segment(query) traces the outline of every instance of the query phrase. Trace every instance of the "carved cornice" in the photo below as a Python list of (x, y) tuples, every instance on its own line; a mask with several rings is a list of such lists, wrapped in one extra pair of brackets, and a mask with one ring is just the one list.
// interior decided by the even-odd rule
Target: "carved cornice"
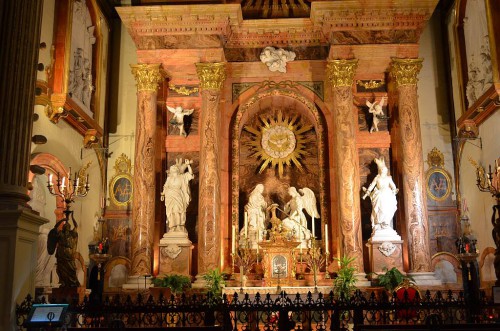
[(226, 76), (225, 67), (225, 63), (218, 62), (220, 63), (196, 63), (196, 69), (200, 82), (200, 87), (203, 89), (212, 89), (221, 90)]
[(341, 60), (330, 60), (327, 65), (327, 76), (329, 81), (333, 87), (341, 87), (352, 86), (356, 68), (358, 64), (358, 60), (354, 59), (348, 60), (343, 59)]
[(416, 85), (418, 81), (418, 75), (422, 67), (423, 59), (405, 59), (393, 58), (391, 68), (391, 75), (395, 80), (397, 87), (407, 85)]
[(382, 43), (418, 43), (420, 35), (433, 12), (438, 0), (424, 0), (416, 2), (411, 2), (404, 0), (395, 0), (388, 4), (381, 4), (376, 1), (347, 0), (334, 2), (330, 1), (313, 2), (311, 6), (311, 21), (316, 25), (321, 25), (324, 33), (331, 44), (359, 44)]
[(164, 71), (161, 69), (160, 64), (138, 64), (136, 65), (131, 65), (132, 73), (135, 78), (138, 91), (148, 91), (155, 92), (166, 75)]
[(217, 47), (238, 48), (262, 47), (271, 45), (280, 47), (317, 46), (331, 44), (343, 45), (383, 43), (418, 43), (420, 35), (438, 0), (423, 0), (419, 1), (395, 0), (385, 5), (374, 1), (352, 0), (343, 1), (320, 1), (312, 2), (310, 18), (294, 18), (243, 20), (240, 4), (140, 6), (118, 7), (117, 11), (139, 49), (161, 49)]

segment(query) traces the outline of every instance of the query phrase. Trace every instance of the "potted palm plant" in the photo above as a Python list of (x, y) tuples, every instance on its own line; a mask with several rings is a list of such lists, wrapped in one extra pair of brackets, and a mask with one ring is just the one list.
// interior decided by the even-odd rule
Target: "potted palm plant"
[(414, 282), (414, 280), (411, 276), (405, 275), (398, 269), (395, 267), (389, 269), (385, 267), (381, 270), (385, 273), (381, 274), (375, 274), (378, 277), (376, 278), (378, 285), (384, 287), (386, 291), (392, 294), (395, 288), (402, 284), (405, 280), (410, 282)]
[(153, 278), (152, 282), (155, 288), (161, 288), (160, 292), (162, 292), (164, 296), (169, 297), (170, 294), (161, 290), (165, 289), (169, 289), (171, 294), (177, 295), (191, 288), (191, 280), (189, 276), (178, 274), (169, 274), (167, 275), (161, 275)]
[(337, 273), (337, 277), (334, 278), (333, 291), (335, 296), (339, 298), (344, 298), (347, 300), (349, 299), (351, 294), (356, 287), (356, 275), (355, 277), (356, 268), (352, 264), (356, 258), (344, 256), (340, 258), (335, 258), (339, 264), (339, 269)]

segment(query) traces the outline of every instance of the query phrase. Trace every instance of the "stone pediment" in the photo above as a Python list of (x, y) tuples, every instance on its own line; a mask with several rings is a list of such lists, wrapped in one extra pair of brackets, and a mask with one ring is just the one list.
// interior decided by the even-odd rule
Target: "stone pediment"
[(295, 46), (306, 47), (334, 44), (339, 45), (367, 44), (380, 43), (384, 44), (417, 43), (426, 22), (430, 17), (438, 0), (426, 0), (417, 2), (395, 1), (388, 5), (381, 5), (376, 2), (368, 2), (357, 0), (351, 1), (324, 1), (311, 3), (310, 18), (282, 18), (243, 20), (241, 4), (193, 5), (143, 6), (119, 7), (117, 11), (139, 49), (145, 50), (152, 49), (198, 48), (218, 47), (229, 48), (247, 48), (264, 47), (270, 45), (291, 47)]

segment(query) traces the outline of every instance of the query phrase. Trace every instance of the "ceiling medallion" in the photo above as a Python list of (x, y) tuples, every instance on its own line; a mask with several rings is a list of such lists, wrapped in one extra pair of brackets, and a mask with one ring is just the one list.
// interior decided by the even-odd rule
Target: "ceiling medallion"
[(312, 138), (307, 138), (305, 133), (312, 129), (313, 125), (300, 123), (300, 119), (298, 115), (291, 117), (279, 111), (276, 117), (272, 115), (260, 115), (261, 124), (256, 128), (249, 126), (245, 126), (244, 129), (254, 135), (254, 139), (247, 143), (252, 152), (251, 156), (263, 161), (258, 173), (262, 173), (269, 165), (274, 168), (278, 167), (278, 172), (280, 179), (283, 175), (285, 165), (290, 166), (295, 165), (303, 173), (303, 169), (300, 159), (307, 156), (306, 144), (312, 141)]

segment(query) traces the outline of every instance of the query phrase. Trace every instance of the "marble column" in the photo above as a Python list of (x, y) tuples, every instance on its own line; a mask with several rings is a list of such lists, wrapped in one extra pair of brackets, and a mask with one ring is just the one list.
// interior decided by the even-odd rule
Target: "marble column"
[(418, 106), (418, 95), (417, 90), (418, 74), (422, 66), (422, 59), (401, 59), (393, 58), (391, 66), (391, 76), (395, 82), (397, 97), (399, 135), (398, 148), (400, 158), (398, 162), (402, 164), (401, 168), (403, 184), (402, 190), (404, 202), (404, 209), (407, 231), (407, 241), (409, 245), (410, 267), (410, 272), (430, 272), (432, 269), (430, 252), (428, 219), (426, 201), (425, 181), (422, 151), (422, 142)]
[(220, 225), (221, 221), (220, 170), (220, 104), (221, 92), (226, 76), (224, 63), (197, 63), (196, 68), (200, 83), (202, 100), (200, 130), (200, 143), (201, 149), (200, 153), (198, 223), (198, 275), (202, 275), (208, 270), (220, 267), (220, 242), (221, 232)]
[(360, 202), (359, 160), (356, 142), (357, 112), (354, 106), (352, 86), (354, 76), (358, 61), (356, 58), (351, 60), (332, 60), (328, 62), (327, 71), (328, 79), (331, 84), (333, 93), (333, 105), (332, 110), (335, 124), (334, 149), (337, 172), (336, 173), (336, 180), (338, 187), (340, 228), (342, 237), (341, 253), (355, 259), (355, 266), (359, 274), (364, 273)]
[(37, 258), (39, 227), (48, 221), (34, 214), (27, 204), (29, 197), (27, 193), (30, 159), (36, 76), (43, 2), (42, 0), (8, 0), (0, 2), (0, 15), (2, 19), (0, 26), (0, 98), (2, 105), (0, 112), (0, 249), (0, 306), (0, 330), (16, 330), (15, 305), (23, 300), (27, 294), (34, 295), (35, 273)]
[(138, 276), (150, 275), (152, 272), (153, 242), (156, 198), (155, 193), (155, 166), (157, 99), (157, 91), (164, 77), (160, 64), (140, 64), (131, 66), (132, 72), (136, 80), (137, 88), (137, 105), (136, 126), (133, 192), (132, 217), (133, 223), (132, 227), (131, 250), (132, 259), (131, 268), (131, 276), (127, 285), (134, 284), (135, 278), (142, 287), (145, 281)]

